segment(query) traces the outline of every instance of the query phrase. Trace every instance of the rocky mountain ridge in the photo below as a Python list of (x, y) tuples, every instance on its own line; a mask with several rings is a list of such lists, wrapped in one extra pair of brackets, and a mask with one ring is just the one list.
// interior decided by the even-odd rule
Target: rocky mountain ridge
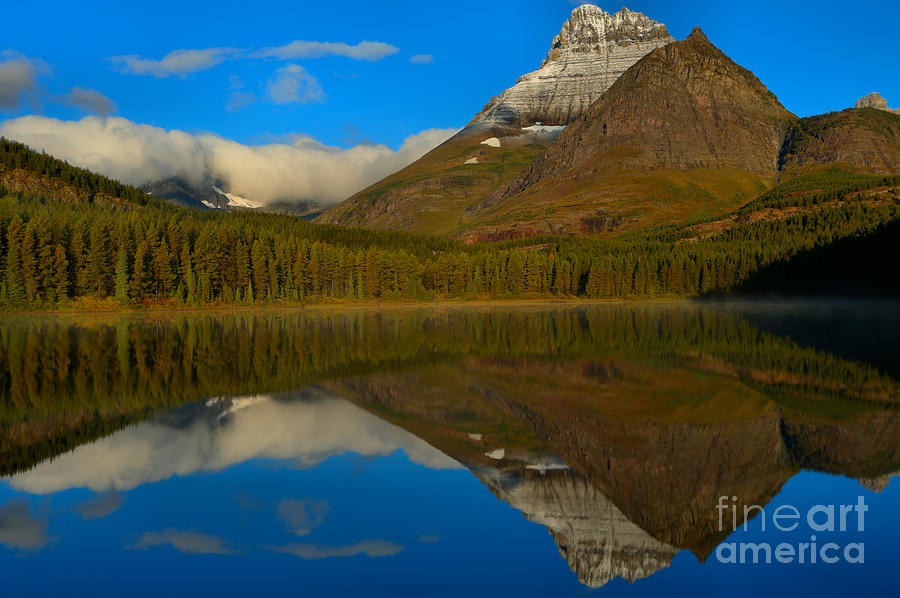
[[(318, 221), (342, 225), (404, 230), (454, 236), (470, 242), (516, 239), (539, 235), (617, 235), (632, 231), (728, 215), (759, 196), (783, 178), (823, 168), (838, 168), (860, 173), (889, 174), (900, 172), (900, 118), (877, 93), (861, 98), (856, 108), (801, 119), (790, 113), (754, 74), (733, 61), (696, 28), (686, 40), (674, 42), (662, 24), (626, 9), (611, 15), (596, 7), (584, 6), (575, 9), (556, 37), (540, 69), (522, 76), (515, 85), (492, 100), (459, 134), (412, 165), (328, 210)], [(542, 139), (531, 136), (535, 129), (548, 130)]]
[(503, 194), (507, 198), (550, 176), (578, 177), (589, 171), (627, 169), (651, 170), (661, 168), (737, 168), (770, 177), (777, 171), (778, 152), (789, 124), (794, 118), (752, 73), (734, 63), (709, 41), (698, 26), (685, 41), (673, 43), (646, 56), (614, 84), (577, 123), (570, 126), (544, 155)]

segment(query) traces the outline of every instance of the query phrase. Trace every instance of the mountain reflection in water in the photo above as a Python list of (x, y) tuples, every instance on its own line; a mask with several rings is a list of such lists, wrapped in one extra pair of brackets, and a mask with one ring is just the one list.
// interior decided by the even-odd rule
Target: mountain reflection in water
[[(24, 499), (90, 489), (92, 498), (73, 508), (89, 523), (115, 513), (136, 489), (275, 463), (312, 471), (345, 454), (381, 460), (401, 450), (412, 466), (438, 472), (466, 469), (499, 499), (548, 531), (559, 553), (584, 586), (601, 587), (618, 577), (631, 582), (677, 566), (676, 554), (687, 549), (703, 561), (729, 534), (718, 529), (716, 498), (737, 495), (744, 504), (769, 504), (789, 479), (806, 470), (857, 478), (865, 492), (884, 490), (900, 462), (900, 385), (881, 365), (852, 360), (758, 329), (731, 309), (677, 304), (601, 306), (579, 308), (273, 312), (175, 317), (163, 320), (120, 319), (76, 324), (65, 320), (15, 319), (0, 324), (2, 410), (0, 460), (7, 490), (0, 494), (0, 543), (17, 552), (49, 551), (53, 530)], [(257, 538), (257, 549), (309, 558), (398, 556), (406, 547), (393, 538), (351, 538), (329, 543), (315, 538), (330, 502), (304, 499), (278, 505), (277, 517), (306, 542)], [(255, 550), (247, 542), (210, 535), (190, 527), (157, 529), (134, 539), (130, 548), (144, 550), (168, 544), (187, 554), (233, 555)], [(897, 311), (878, 312), (896, 327)]]

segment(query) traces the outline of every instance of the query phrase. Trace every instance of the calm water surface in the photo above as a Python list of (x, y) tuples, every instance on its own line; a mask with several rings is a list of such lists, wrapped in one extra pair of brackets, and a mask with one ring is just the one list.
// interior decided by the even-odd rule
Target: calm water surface
[[(111, 318), (7, 318), (0, 321), (0, 558), (4, 595), (372, 595), (399, 596), (764, 595), (893, 593), (900, 525), (900, 451), (900, 308), (893, 306), (817, 304), (755, 305), (623, 305), (270, 312)], [(722, 562), (743, 543), (759, 546), (807, 546), (805, 562), (750, 562)], [(798, 528), (780, 532), (771, 516), (779, 506), (799, 512)], [(834, 504), (835, 530), (823, 528)]]

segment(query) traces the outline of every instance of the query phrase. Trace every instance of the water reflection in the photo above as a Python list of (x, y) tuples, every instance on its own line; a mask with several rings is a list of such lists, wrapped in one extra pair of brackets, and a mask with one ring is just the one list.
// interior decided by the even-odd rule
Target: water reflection
[[(860, 487), (881, 492), (900, 468), (900, 385), (883, 366), (844, 358), (758, 328), (728, 309), (687, 306), (600, 306), (580, 309), (357, 312), (206, 316), (147, 322), (125, 319), (87, 324), (18, 320), (0, 327), (2, 355), (2, 464), (8, 490), (0, 495), (0, 543), (28, 554), (50, 546), (57, 536), (44, 496), (57, 501), (83, 488), (93, 491), (63, 509), (90, 524), (114, 519), (144, 492), (173, 486), (204, 497), (212, 488), (252, 474), (274, 485), (281, 467), (315, 476), (305, 495), (260, 498), (251, 491), (234, 491), (226, 522), (268, 513), (257, 534), (231, 524), (217, 531), (200, 514), (177, 525), (160, 521), (130, 534), (123, 547), (132, 554), (170, 548), (181, 554), (235, 557), (266, 553), (309, 561), (355, 559), (421, 559), (421, 547), (446, 543), (427, 529), (400, 531), (424, 506), (418, 493), (443, 487), (436, 477), (414, 486), (428, 470), (451, 485), (439, 491), (448, 497), (466, 484), (452, 473), (461, 470), (530, 522), (545, 527), (557, 552), (582, 585), (592, 587), (650, 578), (669, 569), (690, 570), (676, 555), (686, 549), (703, 561), (728, 534), (717, 527), (716, 497), (737, 496), (746, 504), (768, 504), (799, 471), (810, 470), (858, 478)], [(380, 512), (340, 529), (350, 510), (324, 491), (346, 456), (391, 464), (378, 486), (366, 486), (353, 509), (380, 492), (394, 492), (389, 502), (374, 501)], [(490, 526), (476, 512), (490, 510), (483, 496), (455, 515), (485, 530)], [(480, 570), (458, 550), (444, 555), (475, 571)], [(501, 531), (512, 539), (518, 528), (507, 522)], [(395, 522), (382, 528), (374, 523), (379, 516)], [(400, 450), (407, 464), (391, 461)], [(546, 589), (565, 585), (555, 577)], [(403, 491), (411, 502), (400, 506)]]
[(433, 469), (456, 468), (458, 464), (417, 437), (347, 402), (319, 394), (316, 398), (254, 396), (230, 399), (211, 399), (121, 431), (113, 435), (82, 446), (8, 479), (12, 487), (34, 494), (47, 494), (73, 488), (88, 488), (97, 492), (129, 489), (176, 475), (185, 476), (198, 472), (218, 471), (254, 459), (288, 460), (301, 467), (311, 467), (332, 456), (351, 452), (367, 457), (388, 455), (400, 449), (414, 462)]

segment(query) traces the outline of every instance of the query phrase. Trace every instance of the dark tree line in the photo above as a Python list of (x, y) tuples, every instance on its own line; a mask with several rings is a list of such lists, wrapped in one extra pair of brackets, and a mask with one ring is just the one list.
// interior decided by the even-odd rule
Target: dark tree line
[(529, 246), (464, 246), (451, 244), (452, 249), (428, 249), (396, 242), (378, 243), (375, 235), (358, 244), (337, 234), (331, 242), (318, 238), (318, 226), (284, 216), (240, 213), (200, 215), (187, 210), (141, 208), (128, 210), (99, 206), (86, 208), (9, 196), (0, 200), (0, 304), (8, 308), (51, 307), (82, 297), (114, 298), (119, 304), (172, 301), (183, 304), (288, 302), (339, 299), (427, 300), (445, 298), (498, 298), (544, 296), (628, 297), (696, 295), (735, 287), (761, 268), (806, 250), (852, 236), (869, 234), (900, 216), (898, 202), (877, 204), (847, 203), (778, 220), (741, 223), (708, 238), (697, 238), (677, 229), (607, 241), (560, 239)]
[(854, 193), (882, 186), (900, 186), (900, 175), (868, 175), (849, 172), (838, 168), (832, 168), (822, 172), (805, 174), (781, 183), (742, 207), (737, 213), (743, 215), (765, 208), (782, 208), (794, 206), (807, 206), (847, 199)]

